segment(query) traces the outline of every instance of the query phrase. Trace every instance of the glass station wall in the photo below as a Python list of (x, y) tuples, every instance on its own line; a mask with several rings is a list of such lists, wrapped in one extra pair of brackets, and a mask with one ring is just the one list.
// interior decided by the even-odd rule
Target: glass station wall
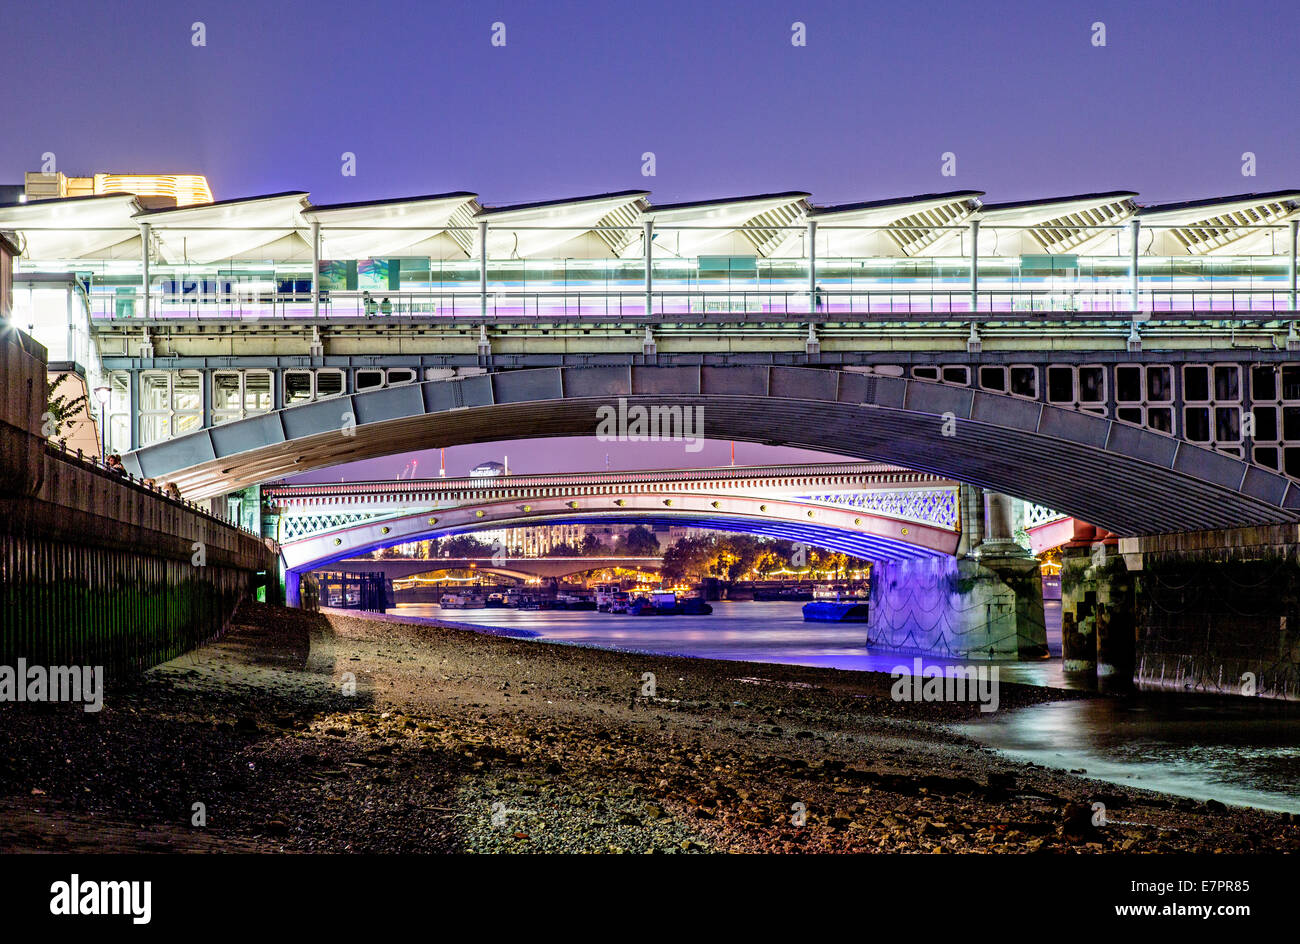
[[(323, 317), (367, 318), (454, 315), (543, 316), (645, 312), (644, 259), (488, 259), (486, 300), (481, 294), (478, 260), (396, 256), (379, 259), (324, 260), (319, 264), (320, 310)], [(907, 258), (818, 255), (814, 297), (810, 298), (807, 258), (766, 258), (755, 253), (654, 258), (652, 310), (666, 315), (716, 311), (864, 313), (877, 312), (958, 312), (971, 310), (970, 261), (965, 255)], [(205, 265), (150, 264), (150, 313), (153, 318), (308, 317), (313, 313), (311, 261), (283, 262), (233, 260)], [(982, 256), (978, 273), (978, 310), (992, 313), (1030, 310), (1133, 311), (1129, 263), (1127, 255), (1058, 255)], [(1172, 257), (1140, 257), (1138, 307), (1154, 310), (1283, 310), (1289, 307), (1289, 257), (1283, 255)], [(143, 316), (140, 261), (38, 260), (21, 264), (24, 270), (73, 271), (82, 279), (94, 319), (129, 320)]]

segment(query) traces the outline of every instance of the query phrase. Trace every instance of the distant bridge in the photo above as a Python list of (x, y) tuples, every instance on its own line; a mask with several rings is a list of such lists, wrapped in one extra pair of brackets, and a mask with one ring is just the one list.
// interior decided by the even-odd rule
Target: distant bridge
[[(955, 554), (960, 540), (960, 484), (946, 478), (877, 464), (832, 463), (710, 469), (541, 475), (270, 486), (263, 492), (272, 509), (266, 526), (276, 534), (286, 571), (297, 574), (333, 564), (385, 546), (454, 534), (533, 525), (584, 522), (684, 525), (759, 534), (813, 544), (875, 560), (906, 560)], [(602, 559), (587, 558), (578, 563), (598, 565)]]

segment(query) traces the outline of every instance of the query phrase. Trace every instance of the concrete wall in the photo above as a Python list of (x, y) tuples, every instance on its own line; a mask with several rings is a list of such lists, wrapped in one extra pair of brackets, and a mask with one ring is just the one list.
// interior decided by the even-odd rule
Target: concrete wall
[(0, 379), (0, 661), (11, 665), (18, 658), (45, 665), (97, 664), (113, 670), (137, 670), (174, 656), (220, 632), (240, 600), (254, 592), (261, 572), (272, 579), (277, 573), (277, 555), (257, 536), (237, 529), (188, 503), (172, 501), (134, 481), (50, 446), (38, 433), (45, 406), (46, 372), (42, 352), (19, 332), (0, 334), (0, 357), (5, 371)]
[(40, 436), (41, 418), (47, 407), (45, 349), (25, 334), (12, 330), (0, 330), (0, 491), (12, 494), (34, 494), (40, 486), (43, 464), (40, 458), (43, 444)]

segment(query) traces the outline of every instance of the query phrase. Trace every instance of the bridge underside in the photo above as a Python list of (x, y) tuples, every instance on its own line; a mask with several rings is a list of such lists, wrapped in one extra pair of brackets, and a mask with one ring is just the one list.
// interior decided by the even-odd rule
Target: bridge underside
[(808, 367), (697, 367), (563, 368), (517, 371), (382, 390), (294, 408), (214, 428), (143, 449), (127, 457), (134, 472), (175, 480), (188, 495), (212, 496), (255, 483), (354, 460), (426, 448), (479, 442), (595, 434), (597, 408), (625, 398), (629, 406), (703, 407), (704, 436), (800, 447), (902, 465), (1022, 497), (1122, 534), (1150, 534), (1300, 520), (1300, 488), (1270, 470), (1177, 439), (1090, 414), (966, 388)]

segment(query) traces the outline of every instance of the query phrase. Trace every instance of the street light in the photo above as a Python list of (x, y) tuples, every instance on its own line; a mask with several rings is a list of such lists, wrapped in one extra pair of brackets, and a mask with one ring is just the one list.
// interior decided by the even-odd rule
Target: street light
[(106, 407), (111, 394), (111, 389), (107, 386), (99, 386), (94, 389), (94, 394), (99, 406), (99, 422), (101, 446), (100, 461), (104, 461), (106, 454)]

